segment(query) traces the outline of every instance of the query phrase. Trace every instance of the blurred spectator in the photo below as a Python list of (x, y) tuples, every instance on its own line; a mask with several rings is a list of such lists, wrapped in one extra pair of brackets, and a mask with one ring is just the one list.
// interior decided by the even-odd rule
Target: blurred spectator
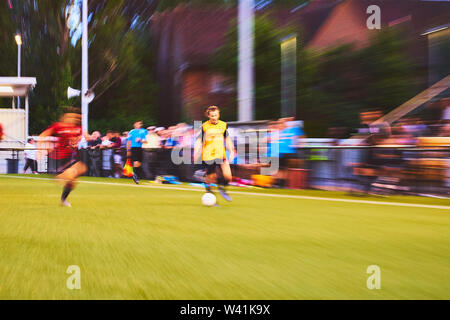
[(180, 137), (178, 141), (178, 145), (182, 148), (187, 148), (194, 147), (195, 142), (194, 139), (194, 131), (193, 127), (187, 125), (182, 127), (180, 133)]
[(122, 169), (123, 165), (122, 156), (122, 152), (121, 148), (123, 143), (119, 132), (118, 131), (114, 131), (111, 139), (112, 145), (113, 154), (112, 157), (112, 166), (113, 176), (116, 178), (120, 178), (121, 176)]
[(146, 177), (152, 180), (156, 179), (157, 175), (158, 159), (157, 160), (158, 152), (160, 145), (160, 139), (159, 135), (155, 132), (156, 126), (151, 126), (147, 128), (147, 134), (145, 143), (143, 145), (144, 152), (143, 156), (143, 160), (144, 164), (143, 169)]
[(158, 127), (155, 129), (155, 133), (157, 133), (160, 139), (160, 144), (162, 148), (164, 147), (167, 139), (166, 129), (163, 127)]
[(160, 136), (156, 133), (155, 129), (157, 128), (155, 126), (151, 126), (147, 128), (147, 134), (146, 141), (143, 145), (143, 148), (148, 149), (155, 149), (160, 148)]
[(102, 151), (102, 176), (107, 177), (111, 177), (112, 175), (112, 162), (113, 148), (114, 144), (111, 140), (113, 137), (113, 132), (109, 130), (106, 135), (102, 138), (102, 142), (100, 147)]
[(112, 146), (111, 147), (116, 150), (121, 148), (122, 144), (122, 140), (119, 133), (120, 132), (114, 131), (113, 130), (110, 141), (112, 142)]
[(180, 140), (178, 145), (181, 149), (180, 155), (184, 158), (184, 152), (189, 152), (189, 158), (192, 164), (183, 164), (179, 165), (178, 173), (181, 180), (188, 181), (196, 181), (194, 178), (194, 174), (196, 170), (196, 166), (193, 163), (193, 152), (195, 144), (194, 130), (192, 126), (187, 125), (182, 127), (183, 132)]
[(385, 139), (384, 143), (388, 145), (413, 145), (415, 144), (415, 140), (412, 134), (408, 133), (401, 124), (396, 124), (392, 127), (391, 131), (392, 135)]
[(283, 118), (278, 121), (279, 141), (280, 172), (279, 177), (283, 186), (287, 185), (288, 175), (288, 170), (292, 165), (292, 160), (297, 159), (297, 147), (299, 138), (304, 138), (305, 135), (298, 121), (295, 121), (293, 117)]
[(371, 130), (371, 124), (380, 118), (382, 114), (377, 111), (362, 111), (360, 114), (360, 119), (361, 125), (357, 130), (357, 136), (362, 139), (357, 144), (369, 147), (364, 150), (362, 157), (359, 162), (349, 163), (349, 165), (353, 167), (353, 173), (358, 179), (363, 188), (363, 192), (369, 193), (372, 184), (376, 177), (376, 166), (377, 166), (375, 154), (375, 146), (377, 143), (376, 135), (381, 130)]
[(421, 119), (417, 118), (408, 118), (404, 120), (404, 122), (403, 127), (406, 133), (410, 134), (415, 137), (420, 137), (427, 136), (431, 133), (428, 127)]
[(171, 154), (172, 150), (177, 144), (177, 137), (175, 136), (176, 132), (176, 126), (171, 126), (166, 130), (165, 130), (163, 134), (164, 138), (164, 143), (163, 147), (164, 149), (162, 155), (162, 159), (161, 159), (163, 167), (163, 172), (168, 175), (176, 175), (176, 169), (174, 164), (171, 159)]
[(367, 137), (373, 134), (377, 135), (381, 134), (386, 136), (390, 136), (390, 127), (388, 123), (380, 120), (382, 118), (383, 114), (381, 110), (375, 110), (371, 111), (366, 111), (360, 112), (360, 117), (361, 125), (359, 129), (358, 127), (357, 134), (363, 137)]
[(450, 119), (446, 119), (448, 120), (443, 120), (442, 123), (440, 131), (438, 135), (438, 136), (443, 137), (450, 137)]
[(127, 141), (128, 137), (128, 133), (130, 132), (126, 131), (122, 133), (121, 142), (121, 148), (126, 149)]
[(99, 131), (94, 131), (90, 137), (88, 144), (89, 165), (88, 166), (89, 170), (88, 172), (89, 176), (93, 176), (97, 177), (101, 175), (101, 168), (102, 160), (100, 147), (102, 143), (101, 136)]
[(91, 148), (100, 147), (101, 143), (102, 145), (101, 135), (99, 131), (94, 131), (90, 137), (90, 138), (88, 142), (88, 146)]
[(86, 131), (86, 133), (82, 135), (81, 139), (78, 145), (78, 148), (81, 159), (83, 163), (87, 165), (88, 168), (90, 164), (89, 158), (88, 143), (88, 142), (90, 138), (89, 134)]
[(170, 149), (174, 148), (177, 144), (176, 130), (176, 126), (171, 126), (167, 129), (169, 130), (166, 130), (165, 135), (166, 138), (164, 146), (165, 149)]
[(122, 155), (119, 153), (121, 152), (117, 152), (113, 154), (113, 172), (114, 178), (120, 178), (122, 174), (122, 170), (124, 165), (122, 159)]
[(88, 140), (87, 142), (86, 138), (84, 134), (81, 138), (80, 143), (79, 141), (78, 148), (79, 150), (83, 149), (87, 149), (88, 147)]
[(25, 146), (24, 155), (26, 161), (25, 165), (23, 169), (24, 173), (26, 173), (27, 169), (30, 168), (33, 174), (37, 174), (37, 170), (36, 151), (36, 146), (35, 142), (33, 138), (30, 138)]
[(275, 151), (274, 145), (279, 143), (279, 139), (278, 141), (279, 135), (278, 137), (279, 131), (278, 122), (277, 121), (273, 121), (268, 124), (267, 144), (267, 156), (270, 157), (278, 157), (279, 155), (277, 152), (276, 155), (274, 149)]

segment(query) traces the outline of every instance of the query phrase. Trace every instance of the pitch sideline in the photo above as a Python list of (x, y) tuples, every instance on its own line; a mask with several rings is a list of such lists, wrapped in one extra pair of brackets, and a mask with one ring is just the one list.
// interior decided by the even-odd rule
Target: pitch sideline
[[(345, 199), (321, 197), (294, 195), (287, 195), (277, 194), (234, 191), (228, 191), (228, 193), (246, 195), (281, 198), (299, 199), (308, 200), (329, 201), (365, 204), (384, 205), (393, 206), (410, 207), (436, 209), (450, 210), (450, 206), (430, 205), (409, 203), (393, 202), (379, 201), (361, 200)], [(171, 190), (188, 191), (203, 192), (203, 189), (199, 189), (180, 187), (172, 187), (158, 186), (115, 183), (88, 181), (79, 181), (79, 183), (105, 185), (144, 188), (151, 188)], [(0, 177), (17, 179), (40, 180), (50, 181), (54, 179), (51, 178), (28, 177), (20, 176), (11, 176), (0, 173)]]

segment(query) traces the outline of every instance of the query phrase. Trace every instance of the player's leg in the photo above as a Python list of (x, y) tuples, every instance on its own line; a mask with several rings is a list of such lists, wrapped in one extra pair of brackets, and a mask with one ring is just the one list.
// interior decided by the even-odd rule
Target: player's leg
[(204, 161), (203, 164), (206, 169), (205, 180), (204, 184), (205, 186), (206, 192), (212, 192), (211, 185), (211, 184), (216, 182), (217, 181), (216, 170), (216, 163), (214, 162), (208, 161)]
[(133, 164), (133, 180), (134, 180), (136, 184), (138, 184), (140, 179), (141, 179), (142, 175), (141, 174), (141, 162), (137, 161), (134, 161)]
[(23, 169), (23, 171), (25, 174), (27, 170), (30, 166), (30, 159), (26, 159), (26, 161), (25, 165)]
[(33, 174), (37, 174), (38, 164), (37, 165), (37, 160), (31, 160), (32, 164), (32, 168), (31, 166), (32, 172)]
[(141, 168), (143, 155), (142, 152), (142, 148), (131, 148), (132, 155), (133, 169), (133, 179), (136, 184), (138, 184), (140, 179), (143, 177), (142, 172), (142, 166)]
[(78, 161), (63, 172), (62, 174), (58, 175), (58, 179), (64, 182), (63, 191), (61, 195), (61, 205), (70, 207), (70, 203), (67, 202), (67, 198), (74, 188), (76, 184), (77, 178), (82, 175), (88, 170), (86, 166), (82, 161)]
[(225, 159), (221, 165), (221, 172), (222, 174), (219, 183), (220, 184), (219, 189), (220, 194), (228, 201), (231, 201), (232, 199), (226, 191), (225, 189), (228, 184), (232, 179), (232, 175), (230, 165), (228, 161), (226, 160)]
[(232, 178), (232, 174), (230, 165), (228, 161), (227, 160), (223, 160), (225, 161), (221, 164), (221, 168), (224, 180), (224, 184), (225, 182), (227, 186), (230, 181), (231, 183)]
[(207, 192), (212, 192), (211, 185), (216, 182), (217, 179), (216, 174), (214, 171), (213, 173), (207, 174), (205, 178), (205, 188)]

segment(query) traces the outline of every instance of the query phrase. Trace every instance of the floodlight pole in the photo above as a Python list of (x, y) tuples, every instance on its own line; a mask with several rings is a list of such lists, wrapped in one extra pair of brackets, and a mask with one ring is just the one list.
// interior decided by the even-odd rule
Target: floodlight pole
[[(18, 48), (18, 56), (17, 73), (18, 77), (21, 77), (21, 47), (22, 43), (21, 36), (20, 34), (17, 34), (16, 37), (15, 37)], [(17, 108), (20, 109), (20, 97), (17, 97), (17, 99), (18, 103)]]
[(17, 72), (19, 78), (21, 75), (21, 44), (18, 44), (18, 61)]
[(296, 117), (296, 71), (297, 49), (297, 34), (292, 34), (280, 40), (281, 52), (281, 117)]
[(82, 75), (81, 94), (82, 128), (83, 132), (88, 130), (88, 111), (89, 103), (87, 100), (86, 94), (88, 90), (88, 0), (83, 0), (82, 7), (82, 60)]
[(27, 94), (25, 97), (25, 136), (27, 140), (29, 136), (29, 108), (28, 91)]
[(254, 0), (239, 0), (238, 15), (238, 48), (239, 52), (238, 73), (238, 121), (249, 121), (254, 120), (254, 36)]

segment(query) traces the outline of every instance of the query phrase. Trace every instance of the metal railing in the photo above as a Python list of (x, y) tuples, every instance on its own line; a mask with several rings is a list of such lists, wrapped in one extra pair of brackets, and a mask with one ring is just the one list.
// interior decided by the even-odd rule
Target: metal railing
[[(444, 145), (425, 147), (419, 147), (407, 145), (383, 146), (342, 146), (310, 145), (297, 148), (297, 152), (290, 160), (287, 171), (302, 169), (307, 173), (307, 180), (306, 187), (330, 190), (365, 191), (376, 191), (382, 193), (422, 194), (445, 195), (450, 192), (450, 146)], [(146, 179), (153, 179), (161, 175), (175, 175), (182, 181), (195, 181), (194, 172), (201, 169), (201, 165), (189, 164), (175, 165), (171, 160), (171, 149), (158, 148), (160, 149), (144, 149), (142, 165)], [(126, 149), (105, 149), (95, 148), (80, 150), (81, 159), (85, 162), (89, 169), (86, 175), (101, 177), (121, 177), (122, 168), (126, 160)], [(0, 173), (23, 173), (23, 167), (25, 163), (24, 152), (27, 148), (0, 148)], [(233, 174), (247, 178), (254, 174), (259, 174), (258, 163), (249, 163), (250, 154), (246, 154), (244, 158), (232, 165)], [(44, 150), (44, 156), (38, 162), (38, 173), (56, 173), (57, 164)], [(253, 159), (259, 159), (257, 154)]]

